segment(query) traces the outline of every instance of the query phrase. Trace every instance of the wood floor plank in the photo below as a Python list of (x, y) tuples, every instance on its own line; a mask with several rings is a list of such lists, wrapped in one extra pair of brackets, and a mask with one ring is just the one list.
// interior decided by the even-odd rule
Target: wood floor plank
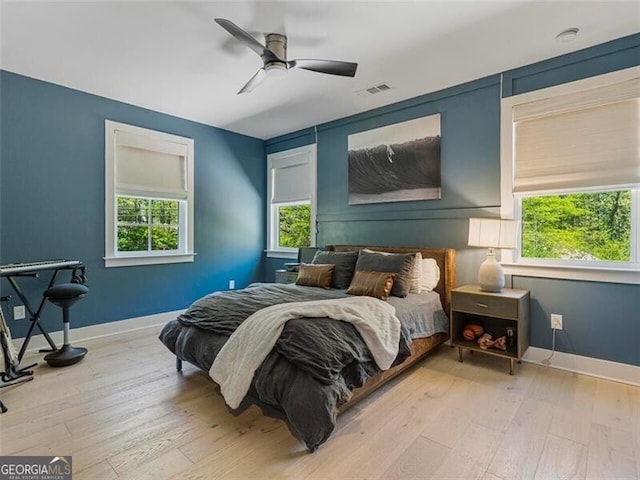
[(512, 480), (529, 480), (534, 478), (537, 465), (544, 448), (551, 420), (552, 405), (544, 401), (528, 397), (522, 404), (498, 448), (488, 469), (489, 472), (501, 477)]
[(564, 387), (567, 377), (572, 375), (572, 373), (548, 367), (540, 367), (535, 368), (531, 385), (527, 393), (527, 397), (544, 401), (550, 404), (557, 404), (564, 392)]
[(471, 423), (485, 426), (494, 430), (506, 431), (522, 402), (524, 397), (517, 393), (494, 388), (476, 382), (457, 378), (448, 393), (442, 409), (434, 420), (424, 428), (422, 435), (446, 446), (453, 448), (457, 445), (459, 439)]
[(29, 451), (34, 451), (39, 445), (47, 443), (55, 443), (63, 439), (67, 440), (71, 438), (71, 434), (64, 424), (62, 423), (45, 428), (39, 430), (29, 434), (23, 435), (8, 436), (2, 435), (5, 441), (0, 442), (0, 455), (15, 455), (20, 452)]
[(188, 468), (192, 465), (192, 462), (187, 458), (177, 449), (172, 449), (148, 462), (140, 464), (136, 468), (118, 476), (119, 479), (128, 480), (161, 480), (168, 479)]
[(608, 380), (598, 379), (594, 398), (593, 421), (594, 423), (610, 427), (614, 429), (631, 430), (631, 411), (627, 389), (625, 384), (614, 382)]
[(380, 480), (437, 480), (432, 475), (442, 464), (451, 450), (451, 449), (419, 435), (405, 450), (401, 456), (379, 476)]
[(632, 435), (630, 431), (617, 429), (599, 424), (593, 424), (589, 443), (586, 476), (586, 480), (616, 479), (614, 480), (637, 480), (639, 474), (634, 451)]
[(587, 446), (553, 435), (548, 435), (546, 444), (536, 470), (534, 480), (584, 480), (586, 472)]
[(476, 401), (469, 401), (474, 398), (474, 394), (476, 390), (476, 384), (470, 381), (461, 379), (456, 379), (451, 388), (446, 398), (446, 404), (440, 410), (438, 415), (421, 431), (421, 435), (434, 441), (442, 444), (450, 448), (455, 447), (464, 433), (478, 416), (474, 408)]
[(79, 471), (73, 463), (73, 471), (72, 476), (74, 480), (114, 480), (118, 478), (117, 473), (112, 468), (106, 460)]
[(505, 480), (507, 479), (503, 479), (493, 474), (486, 472), (482, 478), (482, 480)]
[(480, 479), (484, 476), (495, 449), (503, 435), (502, 433), (480, 425), (474, 424), (470, 424), (466, 432), (464, 432), (458, 443), (451, 451), (442, 464), (433, 473), (432, 478), (443, 479), (462, 479), (469, 480)]
[(562, 391), (553, 407), (552, 419), (550, 429), (551, 434), (585, 445), (589, 442), (591, 426), (591, 419), (593, 415), (594, 398), (597, 382), (596, 378), (575, 374), (570, 374), (565, 378)]

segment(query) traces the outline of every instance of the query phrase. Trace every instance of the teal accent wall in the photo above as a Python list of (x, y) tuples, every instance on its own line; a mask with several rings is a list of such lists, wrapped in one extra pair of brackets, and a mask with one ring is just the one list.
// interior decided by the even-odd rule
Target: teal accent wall
[[(264, 141), (7, 72), (3, 70), (0, 74), (1, 125), (0, 190), (0, 264), (60, 258), (80, 259), (87, 265), (89, 294), (72, 308), (72, 328), (186, 308), (192, 301), (212, 291), (227, 289), (229, 279), (235, 280), (237, 289), (263, 279), (264, 270), (266, 170)], [(197, 254), (193, 263), (104, 269), (104, 119), (112, 120), (195, 139), (195, 250)], [(48, 304), (44, 311), (44, 324), (49, 332), (62, 329), (60, 308)], [(34, 302), (40, 301), (45, 274), (38, 279), (24, 278), (20, 282)], [(14, 337), (25, 336), (28, 321), (13, 321), (9, 314), (10, 327)], [(7, 312), (19, 301), (3, 278), (0, 282), (1, 293), (14, 295)]]
[[(467, 248), (468, 217), (500, 214), (500, 75), (495, 75), (328, 123), (317, 126), (318, 176), (318, 246), (339, 243), (354, 244), (450, 247), (457, 249), (457, 284), (475, 283), (479, 266), (486, 252)], [(551, 349), (552, 335), (549, 318), (550, 313), (564, 314), (564, 330), (557, 333), (556, 348), (562, 352), (640, 366), (640, 286), (620, 284), (512, 276), (506, 280), (510, 286), (531, 290), (531, 346)], [(348, 206), (348, 179), (347, 138), (351, 134), (440, 112), (442, 139), (442, 199), (436, 200)], [(640, 63), (640, 35), (633, 35), (601, 45), (503, 73), (502, 96), (508, 96), (631, 67)], [(266, 149), (270, 153), (314, 142), (313, 129), (308, 129), (266, 141)], [(270, 259), (267, 270), (279, 262), (275, 259)]]

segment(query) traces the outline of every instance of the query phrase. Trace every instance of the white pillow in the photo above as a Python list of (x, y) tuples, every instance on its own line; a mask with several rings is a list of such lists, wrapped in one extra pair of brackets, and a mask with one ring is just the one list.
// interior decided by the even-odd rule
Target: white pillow
[(421, 283), (420, 292), (429, 292), (433, 290), (438, 284), (440, 279), (440, 270), (435, 259), (431, 258), (426, 258), (421, 260)]
[(410, 293), (420, 293), (422, 289), (422, 263), (423, 261), (421, 253), (417, 252), (415, 255), (413, 268), (411, 274), (411, 282)]

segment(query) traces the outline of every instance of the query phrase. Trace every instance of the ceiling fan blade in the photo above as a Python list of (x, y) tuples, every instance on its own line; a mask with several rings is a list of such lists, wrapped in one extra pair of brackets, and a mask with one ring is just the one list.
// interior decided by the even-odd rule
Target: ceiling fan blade
[(299, 68), (316, 72), (341, 76), (354, 77), (358, 66), (358, 63), (328, 60), (305, 59), (287, 61), (289, 68)]
[(260, 68), (242, 88), (237, 94), (239, 95), (244, 93), (248, 93), (252, 91), (260, 84), (266, 79), (266, 72), (265, 68)]
[(222, 18), (214, 18), (215, 22), (217, 23), (238, 40), (240, 41), (264, 59), (265, 62), (273, 60), (278, 60), (275, 54), (268, 49), (252, 36), (230, 21)]

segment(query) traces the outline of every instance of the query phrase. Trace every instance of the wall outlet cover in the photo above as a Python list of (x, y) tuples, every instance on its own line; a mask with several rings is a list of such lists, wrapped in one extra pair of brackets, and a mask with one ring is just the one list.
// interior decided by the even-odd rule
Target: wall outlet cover
[(13, 310), (13, 314), (14, 320), (18, 320), (23, 319), (26, 317), (25, 305), (17, 305), (19, 306), (15, 306)]

